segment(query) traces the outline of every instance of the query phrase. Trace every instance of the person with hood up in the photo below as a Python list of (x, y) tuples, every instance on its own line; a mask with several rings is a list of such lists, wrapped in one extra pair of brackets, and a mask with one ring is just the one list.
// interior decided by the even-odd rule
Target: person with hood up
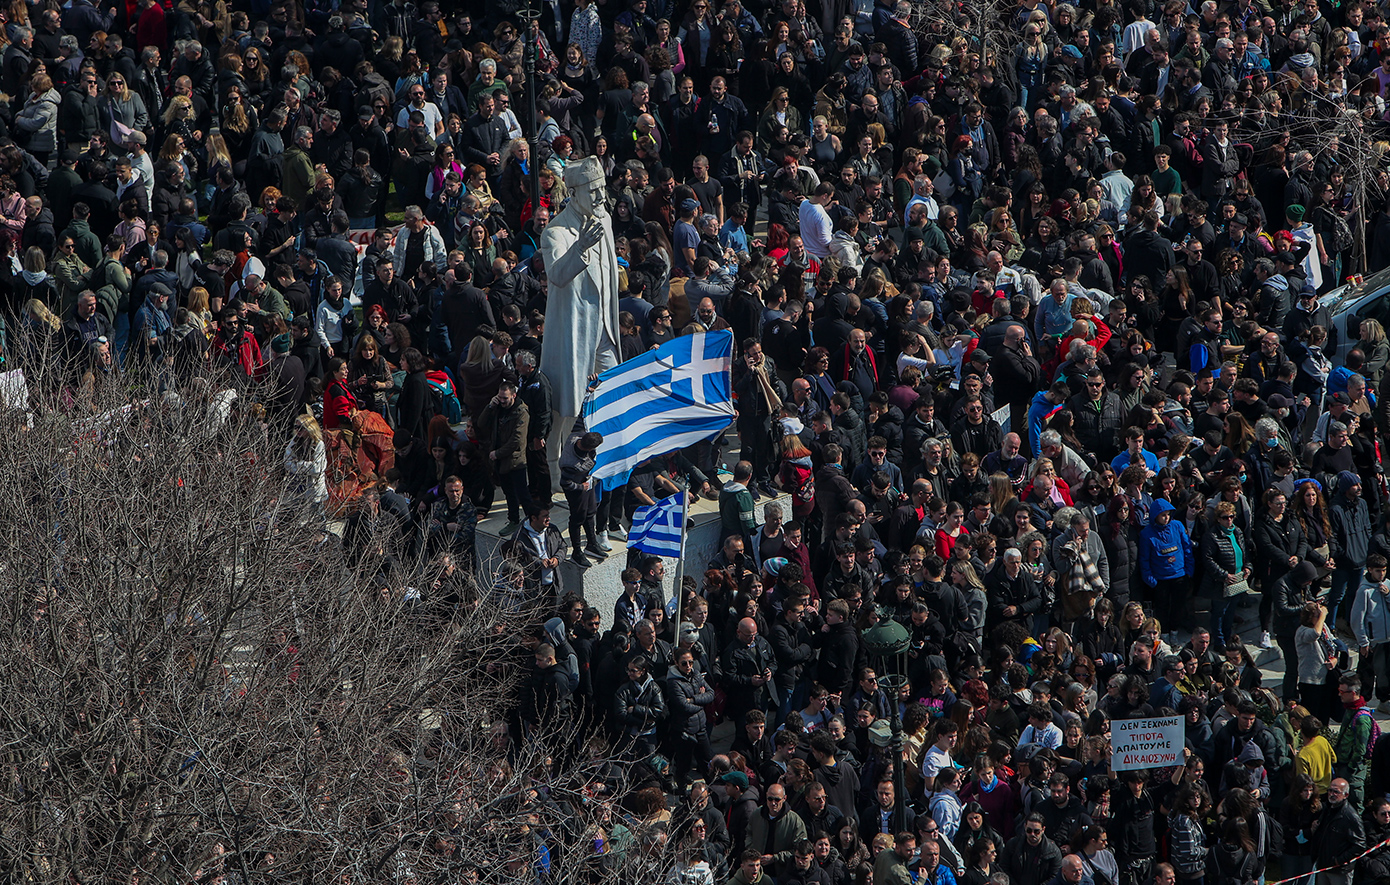
[(1352, 472), (1344, 470), (1337, 474), (1337, 493), (1331, 505), (1329, 514), (1332, 533), (1330, 540), (1331, 558), (1337, 563), (1332, 575), (1332, 586), (1328, 597), (1329, 619), (1335, 626), (1338, 613), (1347, 619), (1350, 609), (1350, 599), (1366, 565), (1373, 531), (1367, 502), (1361, 497), (1362, 485), (1360, 478)]
[[(1245, 743), (1237, 757), (1228, 761), (1222, 770), (1219, 789), (1223, 793), (1236, 788), (1246, 789), (1253, 795), (1264, 801), (1268, 801), (1271, 789), (1263, 752), (1254, 740)], [(1242, 775), (1237, 769), (1244, 768), (1246, 774)]]
[(1159, 498), (1152, 503), (1148, 524), (1140, 533), (1138, 555), (1140, 575), (1156, 603), (1156, 613), (1161, 623), (1170, 623), (1179, 603), (1189, 595), (1189, 584), (1195, 569), (1195, 559), (1192, 541), (1183, 523), (1171, 521), (1175, 507), (1165, 499)]

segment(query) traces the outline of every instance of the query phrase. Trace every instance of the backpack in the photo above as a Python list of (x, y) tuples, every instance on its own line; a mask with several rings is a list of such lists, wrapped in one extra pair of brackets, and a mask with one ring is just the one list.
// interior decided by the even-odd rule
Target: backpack
[(1377, 742), (1381, 735), (1381, 729), (1374, 716), (1372, 709), (1368, 706), (1362, 706), (1357, 711), (1353, 719), (1364, 716), (1371, 722), (1371, 732), (1363, 759), (1363, 763), (1368, 767)]
[(432, 403), (435, 414), (444, 416), (451, 425), (461, 423), (463, 415), (461, 406), (452, 381), (445, 372), (437, 370), (428, 370), (426, 374), (426, 380), (430, 390)]
[(359, 108), (363, 105), (373, 106), (375, 98), (383, 98), (389, 106), (395, 103), (395, 95), (394, 91), (381, 75), (374, 72), (363, 77), (362, 84), (355, 92), (354, 101)]
[(1352, 233), (1347, 222), (1341, 215), (1333, 212), (1332, 236), (1334, 247), (1333, 252), (1342, 252), (1350, 249), (1353, 243)]
[(813, 472), (807, 471), (804, 479), (798, 480), (797, 477), (799, 472), (792, 464), (788, 463), (783, 466), (783, 486), (789, 489), (795, 506), (806, 506), (812, 504), (815, 498), (815, 484)]

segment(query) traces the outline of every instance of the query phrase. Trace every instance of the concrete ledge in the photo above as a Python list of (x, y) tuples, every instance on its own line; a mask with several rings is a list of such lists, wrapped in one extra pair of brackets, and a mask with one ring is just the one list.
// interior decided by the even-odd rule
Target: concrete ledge
[[(614, 606), (621, 593), (621, 572), (627, 565), (626, 542), (609, 538), (614, 551), (588, 569), (581, 569), (567, 557), (559, 566), (566, 589), (582, 593), (588, 602), (602, 613), (604, 629), (611, 626)], [(717, 502), (703, 499), (689, 506), (684, 573), (700, 578), (707, 563), (717, 554), (719, 547), (720, 519)], [(480, 522), (477, 532), (477, 548), (480, 563), (495, 562), (504, 539), (497, 534), (506, 523), (505, 508), (494, 506), (492, 515)], [(557, 498), (552, 505), (551, 522), (568, 536), (568, 509), (562, 498)], [(781, 505), (786, 521), (791, 519), (791, 498), (785, 494), (773, 499), (764, 498), (757, 502), (757, 512), (760, 519), (764, 504), (775, 501)], [(665, 595), (669, 600), (673, 596), (677, 559), (669, 556), (666, 560)]]

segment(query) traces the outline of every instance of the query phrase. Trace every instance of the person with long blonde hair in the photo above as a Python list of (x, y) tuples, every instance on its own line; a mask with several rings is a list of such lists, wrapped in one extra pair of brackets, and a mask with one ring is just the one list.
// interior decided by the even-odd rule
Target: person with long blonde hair
[(133, 131), (148, 131), (150, 124), (149, 114), (142, 98), (130, 88), (125, 76), (118, 70), (113, 70), (107, 79), (105, 95), (99, 109), (102, 126), (110, 135), (114, 148), (124, 144), (128, 135)]
[(322, 429), (312, 415), (305, 413), (295, 419), (294, 433), (285, 450), (284, 465), (286, 471), (294, 480), (294, 491), (305, 500), (311, 511), (313, 523), (317, 525), (325, 524), (326, 516), (324, 508), (329, 496), (326, 482), (327, 460)]
[(212, 309), (208, 290), (202, 286), (194, 286), (189, 290), (187, 298), (187, 308), (192, 316), (200, 323), (205, 333), (210, 334), (213, 324), (214, 313)]

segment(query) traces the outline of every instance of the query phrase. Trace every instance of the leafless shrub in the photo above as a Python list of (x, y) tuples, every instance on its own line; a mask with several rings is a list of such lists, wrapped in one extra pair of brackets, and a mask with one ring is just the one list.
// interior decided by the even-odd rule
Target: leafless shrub
[(373, 557), (346, 559), (335, 537), (325, 537), (282, 469), (285, 433), (264, 423), (256, 403), (267, 391), (247, 388), (230, 405), (217, 379), (182, 383), (180, 397), (145, 398), (147, 378), (137, 373), (93, 385), (89, 396), (77, 394), (70, 368), (29, 364), (30, 411), (0, 414), (0, 568), (5, 616), (0, 628), (0, 878), (12, 882), (430, 882), (459, 880), (470, 863), (500, 881), (545, 858), (556, 882), (598, 879), (619, 864), (659, 859), (659, 851), (595, 857), (593, 839), (611, 836), (604, 804), (587, 802), (589, 781), (617, 780), (604, 754), (574, 755), (572, 722), (516, 744), (511, 713), (521, 665), (530, 657), (519, 639), (544, 611), (497, 605), (489, 595), (491, 562), (456, 609), (437, 605), (431, 590), (437, 564), (412, 561), (385, 573)]

